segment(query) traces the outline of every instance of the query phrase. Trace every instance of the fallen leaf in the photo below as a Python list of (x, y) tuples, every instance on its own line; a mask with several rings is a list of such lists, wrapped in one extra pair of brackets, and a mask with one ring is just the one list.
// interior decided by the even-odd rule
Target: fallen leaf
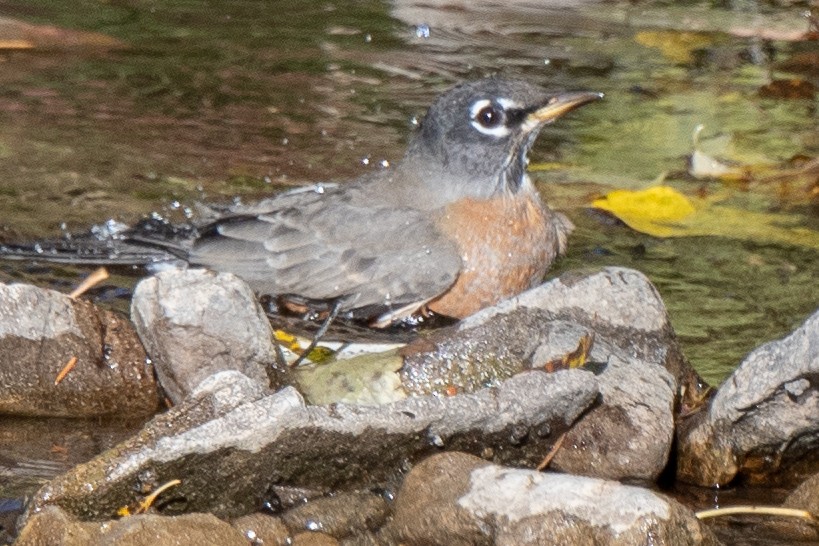
[(655, 186), (644, 190), (635, 191), (629, 190), (616, 190), (611, 192), (604, 197), (593, 201), (592, 206), (611, 213), (637, 231), (660, 237), (667, 237), (683, 235), (679, 231), (681, 226), (680, 222), (694, 213), (695, 209), (691, 203), (685, 196), (668, 186)]
[(592, 202), (593, 207), (610, 212), (634, 230), (657, 237), (710, 236), (719, 236), (762, 243), (777, 243), (819, 249), (819, 232), (799, 225), (804, 219), (797, 215), (763, 213), (717, 205), (719, 196), (708, 199), (690, 199), (670, 186), (655, 186), (644, 190), (616, 190), (603, 197)]
[(585, 334), (580, 339), (576, 348), (572, 351), (558, 358), (552, 360), (544, 364), (543, 367), (546, 371), (551, 373), (556, 371), (583, 367), (587, 363), (590, 351), (593, 344), (593, 335), (589, 334)]
[(635, 41), (641, 45), (657, 49), (668, 59), (677, 63), (690, 63), (693, 59), (693, 51), (712, 45), (713, 41), (706, 33), (700, 33), (680, 31), (662, 30), (664, 31), (646, 31), (638, 32), (635, 36)]

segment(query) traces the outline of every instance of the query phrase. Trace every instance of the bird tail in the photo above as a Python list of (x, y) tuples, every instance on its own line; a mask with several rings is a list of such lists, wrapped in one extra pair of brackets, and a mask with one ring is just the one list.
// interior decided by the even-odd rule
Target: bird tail
[(84, 266), (145, 266), (182, 260), (187, 262), (188, 252), (186, 242), (194, 238), (196, 231), (193, 226), (183, 225), (174, 225), (160, 217), (152, 217), (142, 221), (133, 227), (128, 227), (112, 221), (93, 227), (89, 232), (76, 235), (67, 235), (60, 239), (27, 243), (0, 243), (0, 260), (37, 261)]

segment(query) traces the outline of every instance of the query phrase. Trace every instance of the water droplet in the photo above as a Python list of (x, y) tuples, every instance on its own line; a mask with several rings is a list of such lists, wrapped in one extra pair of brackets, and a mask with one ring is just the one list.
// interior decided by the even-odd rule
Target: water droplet
[(385, 159), (380, 162), (380, 166), (383, 168), (389, 168), (390, 164), (388, 160)]
[(544, 65), (548, 65), (547, 66), (551, 64), (551, 59), (550, 59), (546, 58), (548, 59), (544, 59)]
[(368, 156), (361, 159), (361, 163), (366, 166), (369, 165), (370, 161), (370, 159)]
[(313, 520), (307, 520), (305, 523), (305, 528), (310, 531), (320, 531), (323, 529), (323, 525), (319, 522), (317, 522)]
[(421, 24), (415, 27), (415, 34), (417, 38), (424, 39), (428, 39), (430, 36), (430, 29), (429, 25), (425, 24)]

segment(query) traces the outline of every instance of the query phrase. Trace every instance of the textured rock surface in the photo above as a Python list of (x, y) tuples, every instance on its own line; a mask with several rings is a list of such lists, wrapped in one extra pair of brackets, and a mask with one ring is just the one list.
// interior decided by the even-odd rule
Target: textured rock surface
[(686, 481), (702, 485), (726, 484), (740, 473), (755, 479), (777, 472), (786, 463), (807, 457), (817, 460), (819, 442), (819, 311), (810, 317), (794, 332), (783, 339), (765, 344), (750, 353), (735, 371), (720, 387), (706, 411), (694, 416), (680, 434), (679, 476)]
[(222, 372), (202, 383), (198, 393), (150, 422), (138, 435), (43, 486), (29, 506), (30, 514), (54, 503), (84, 519), (104, 518), (133, 500), (134, 490), (149, 490), (174, 478), (183, 482), (172, 491), (185, 499), (185, 511), (209, 511), (221, 516), (239, 515), (255, 509), (271, 486), (282, 485), (338, 490), (374, 486), (393, 477), (403, 465), (443, 448), (466, 450), (512, 464), (536, 465), (549, 450), (559, 435), (594, 401), (598, 393), (595, 376), (583, 370), (568, 370), (551, 374), (533, 371), (514, 376), (500, 387), (449, 398), (419, 397), (381, 406), (307, 406), (292, 387), (267, 396), (257, 383), (236, 372)]
[[(158, 408), (159, 400), (153, 369), (131, 324), (119, 314), (99, 308), (90, 303), (72, 299), (58, 292), (22, 284), (0, 285), (0, 413), (33, 416), (78, 417), (93, 417), (110, 415), (135, 416), (150, 414)], [(55, 384), (56, 377), (73, 357), (77, 363), (59, 384)]]
[(178, 404), (203, 380), (214, 373), (226, 370), (236, 370), (264, 385), (280, 386), (283, 377), (275, 369), (275, 352), (270, 325), (254, 294), (246, 284), (234, 275), (200, 270), (183, 270), (171, 269), (144, 280), (138, 284), (134, 292), (131, 310), (132, 319), (147, 350), (153, 361), (161, 384), (172, 401)]
[(198, 546), (206, 544), (217, 544), (221, 546), (247, 546), (248, 542), (237, 529), (211, 515), (198, 513), (172, 517), (153, 515), (136, 515), (118, 520), (96, 523), (75, 521), (57, 507), (50, 507), (30, 518), (15, 544), (22, 546), (60, 545), (67, 546)]
[(648, 490), (598, 479), (501, 467), (462, 453), (447, 453), (431, 457), (415, 467), (406, 478), (396, 499), (394, 520), (388, 525), (397, 542), (412, 545), (482, 545), (591, 544), (623, 545), (646, 544), (677, 546), (707, 544), (717, 544), (716, 540), (691, 512), (674, 501)]
[(445, 392), (452, 384), (467, 391), (483, 384), (499, 381), (524, 369), (541, 367), (573, 352), (584, 337), (593, 340), (587, 359), (604, 367), (598, 378), (601, 395), (599, 404), (585, 415), (568, 434), (553, 462), (555, 468), (574, 473), (612, 479), (654, 480), (666, 466), (674, 435), (674, 408), (680, 401), (679, 393), (683, 384), (688, 396), (697, 396), (699, 380), (681, 353), (662, 301), (653, 285), (639, 272), (621, 268), (607, 268), (599, 272), (586, 275), (568, 274), (476, 314), (452, 328), (436, 332), (404, 349), (405, 363), (401, 372), (407, 389), (412, 392)]

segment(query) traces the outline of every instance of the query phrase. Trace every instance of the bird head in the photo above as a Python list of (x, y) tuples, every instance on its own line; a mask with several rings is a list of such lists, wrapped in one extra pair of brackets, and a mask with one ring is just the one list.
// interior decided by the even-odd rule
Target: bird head
[(409, 147), (403, 163), (425, 172), (426, 181), (436, 185), (444, 200), (471, 197), (481, 199), (519, 190), (526, 176), (527, 154), (543, 126), (569, 111), (602, 97), (602, 93), (588, 92), (550, 92), (538, 86), (522, 81), (494, 77), (464, 83), (453, 88), (438, 97), (429, 109)]

